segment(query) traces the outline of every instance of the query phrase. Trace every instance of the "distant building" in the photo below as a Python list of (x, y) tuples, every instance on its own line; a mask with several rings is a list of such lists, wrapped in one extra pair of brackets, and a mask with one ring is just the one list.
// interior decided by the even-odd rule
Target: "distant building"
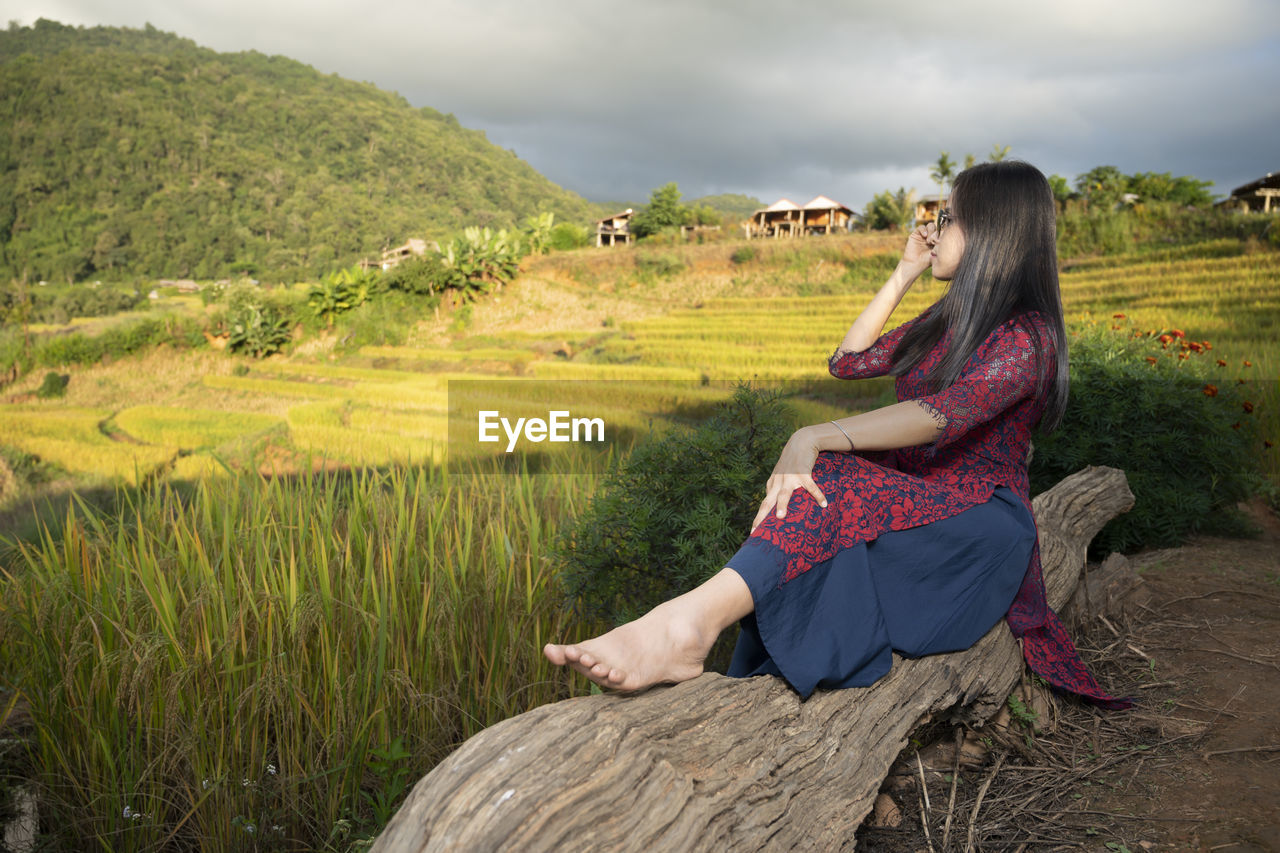
[(823, 195), (819, 195), (801, 207), (785, 198), (754, 212), (751, 219), (742, 224), (747, 238), (781, 237), (792, 237), (819, 234), (829, 234), (839, 230), (848, 231), (856, 214), (849, 208)]
[[(361, 260), (360, 264), (361, 268), (366, 270), (376, 268), (386, 271), (393, 268), (405, 260), (412, 257), (420, 257), (425, 255), (429, 244), (425, 239), (411, 238), (404, 245), (385, 250), (381, 254), (381, 259), (377, 261), (366, 259)], [(433, 241), (430, 246), (434, 251), (439, 251), (439, 245)]]
[(1234, 189), (1228, 198), (1219, 203), (1220, 207), (1241, 212), (1263, 212), (1280, 211), (1280, 173), (1272, 172), (1263, 177)]
[(630, 243), (633, 237), (629, 225), (634, 212), (632, 208), (597, 221), (597, 247), (612, 246), (620, 242), (624, 244)]
[(949, 199), (949, 195), (928, 195), (917, 199), (915, 206), (915, 226), (926, 223), (935, 221), (941, 208), (945, 208)]

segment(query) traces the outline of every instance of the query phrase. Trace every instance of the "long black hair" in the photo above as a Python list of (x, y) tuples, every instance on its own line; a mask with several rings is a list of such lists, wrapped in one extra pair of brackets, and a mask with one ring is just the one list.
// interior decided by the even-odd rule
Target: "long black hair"
[(1039, 427), (1049, 432), (1059, 424), (1066, 406), (1069, 388), (1068, 353), (1057, 269), (1055, 201), (1045, 176), (1029, 163), (1013, 160), (979, 164), (960, 173), (954, 181), (949, 210), (964, 236), (964, 249), (949, 287), (923, 319), (906, 332), (892, 356), (890, 374), (902, 376), (922, 360), (950, 328), (953, 334), (946, 354), (927, 377), (932, 394), (954, 384), (967, 360), (995, 328), (1026, 311), (1039, 311), (1046, 321), (1056, 356), (1053, 364), (1047, 364), (1038, 332), (1024, 320), (1033, 342), (1039, 380), (1038, 392), (1045, 400)]

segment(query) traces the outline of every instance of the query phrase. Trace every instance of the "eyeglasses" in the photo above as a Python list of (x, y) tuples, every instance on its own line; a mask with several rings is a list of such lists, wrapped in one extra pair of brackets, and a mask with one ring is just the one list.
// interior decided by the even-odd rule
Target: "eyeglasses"
[(945, 210), (940, 211), (936, 219), (936, 235), (940, 237), (944, 227), (953, 221), (954, 217), (950, 214), (949, 210), (943, 209)]

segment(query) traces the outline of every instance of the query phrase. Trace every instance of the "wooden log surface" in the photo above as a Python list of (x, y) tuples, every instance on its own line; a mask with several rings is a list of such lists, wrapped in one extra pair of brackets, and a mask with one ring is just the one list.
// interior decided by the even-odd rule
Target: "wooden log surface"
[[(1022, 673), (1022, 655), (1004, 620), (967, 651), (908, 660), (895, 655), (891, 673), (870, 687), (817, 691), (805, 702), (778, 677), (730, 678), (710, 672), (678, 685), (657, 687), (633, 696), (611, 694), (576, 698), (535, 708), (477, 733), (421, 780), (373, 845), (373, 851), (473, 851), (854, 849), (854, 832), (871, 810), (879, 787), (914, 729), (933, 717), (980, 725), (1000, 708)], [(1105, 523), (1134, 504), (1123, 473), (1115, 468), (1087, 467), (1033, 500), (1050, 606), (1062, 607), (1081, 577), (1088, 543)]]

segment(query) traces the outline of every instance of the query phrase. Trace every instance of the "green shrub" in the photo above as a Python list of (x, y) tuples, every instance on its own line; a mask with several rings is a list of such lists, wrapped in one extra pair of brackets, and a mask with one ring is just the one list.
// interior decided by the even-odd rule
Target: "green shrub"
[(436, 293), (446, 286), (449, 272), (444, 265), (440, 253), (430, 252), (423, 256), (405, 260), (383, 274), (383, 281), (389, 290), (421, 295)]
[(363, 304), (372, 296), (380, 274), (363, 269), (357, 265), (337, 271), (326, 276), (309, 290), (307, 303), (313, 315), (331, 327), (336, 316)]
[(686, 265), (679, 257), (669, 254), (639, 254), (635, 255), (635, 267), (642, 278), (669, 278), (684, 270)]
[(551, 230), (548, 240), (548, 246), (555, 251), (566, 251), (591, 245), (593, 241), (593, 233), (589, 228), (571, 223), (564, 222), (555, 225)]
[(730, 261), (734, 264), (739, 265), (747, 263), (754, 260), (757, 256), (756, 250), (752, 247), (748, 246), (744, 246), (735, 250), (730, 256)]
[(45, 374), (42, 384), (36, 392), (36, 396), (42, 399), (58, 398), (65, 396), (70, 377), (68, 374), (61, 374), (51, 371)]
[(748, 536), (752, 520), (759, 507), (760, 492), (793, 428), (779, 394), (739, 384), (730, 400), (720, 405), (712, 417), (694, 428), (676, 426), (660, 437), (645, 439), (611, 468), (590, 504), (573, 523), (565, 527), (557, 549), (568, 599), (581, 617), (615, 624), (634, 619), (662, 601), (691, 589), (720, 570)]
[(1032, 492), (1040, 492), (1089, 464), (1122, 468), (1136, 500), (1133, 509), (1109, 522), (1094, 539), (1089, 550), (1094, 557), (1146, 547), (1171, 547), (1198, 533), (1242, 534), (1249, 529), (1234, 505), (1255, 491), (1254, 450), (1256, 428), (1247, 386), (1211, 367), (1215, 359), (1203, 342), (1188, 342), (1178, 329), (1155, 336), (1090, 327), (1071, 337), (1071, 394), (1065, 418), (1055, 433), (1037, 438), (1030, 472)]

